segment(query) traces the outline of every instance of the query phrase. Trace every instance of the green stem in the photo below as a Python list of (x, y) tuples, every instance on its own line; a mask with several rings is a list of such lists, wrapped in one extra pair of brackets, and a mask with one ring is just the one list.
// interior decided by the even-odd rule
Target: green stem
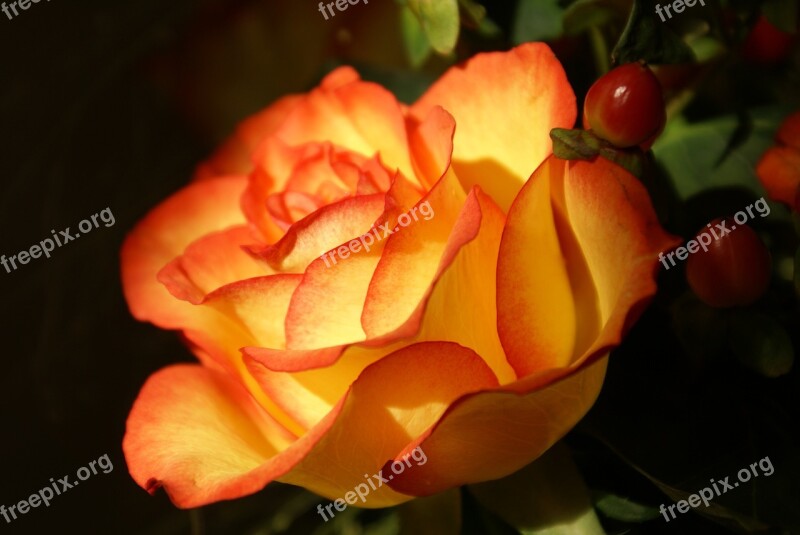
[(597, 68), (599, 76), (601, 76), (610, 70), (610, 58), (608, 48), (604, 37), (599, 27), (595, 26), (591, 26), (589, 29), (589, 35), (592, 46), (596, 68)]

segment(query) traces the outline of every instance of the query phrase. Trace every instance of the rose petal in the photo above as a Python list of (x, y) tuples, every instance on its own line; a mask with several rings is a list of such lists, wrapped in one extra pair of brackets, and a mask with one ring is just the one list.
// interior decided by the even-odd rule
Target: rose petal
[(607, 362), (607, 358), (602, 358), (559, 381), (521, 395), (517, 392), (506, 391), (482, 392), (464, 396), (450, 406), (446, 413), (432, 429), (410, 444), (393, 459), (397, 459), (418, 446), (429, 460), (423, 465), (409, 467), (388, 484), (396, 491), (417, 496), (426, 496), (468, 483), (497, 479), (514, 472), (537, 458), (572, 428), (594, 403), (602, 385)]
[[(638, 180), (619, 167), (602, 158), (589, 162), (565, 162), (551, 156), (533, 175), (511, 207), (501, 245), (498, 266), (498, 329), (510, 363), (521, 377), (543, 369), (566, 366), (598, 344), (598, 336), (612, 317), (623, 320), (629, 311), (654, 294), (658, 252), (679, 242), (660, 228), (646, 191)], [(620, 324), (613, 338), (618, 340), (624, 326)]]
[(186, 300), (194, 304), (200, 304), (206, 295), (227, 284), (240, 280), (271, 274), (269, 266), (257, 260), (242, 249), (243, 245), (255, 243), (248, 226), (239, 226), (222, 231), (209, 234), (190, 244), (184, 253), (165, 266), (158, 274), (158, 280), (178, 299)]
[(294, 455), (288, 454), (277, 459), (277, 454), (296, 442), (296, 438), (268, 417), (237, 382), (224, 374), (194, 365), (175, 365), (160, 371), (150, 377), (143, 387), (129, 415), (123, 447), (130, 474), (139, 485), (151, 492), (162, 485), (178, 507), (192, 507), (224, 499), (230, 499), (255, 492), (272, 480), (288, 472), (297, 461), (302, 447), (295, 447)]
[(239, 199), (246, 184), (245, 177), (226, 177), (193, 183), (174, 194), (150, 212), (128, 235), (121, 251), (122, 278), (124, 293), (132, 314), (141, 321), (149, 321), (163, 328), (169, 329), (180, 328), (184, 321), (194, 313), (193, 306), (186, 302), (175, 299), (157, 279), (157, 273), (169, 262), (181, 254), (187, 246), (199, 238), (209, 233), (246, 223), (239, 207)]
[(577, 115), (574, 95), (561, 65), (547, 45), (540, 43), (527, 43), (510, 51), (479, 54), (462, 65), (449, 69), (412, 107), (412, 113), (419, 118), (424, 118), (432, 107), (439, 105), (453, 115), (458, 126), (455, 136), (453, 166), (466, 191), (478, 184), (506, 211), (525, 181), (551, 151), (550, 130), (555, 127), (572, 128)]
[[(463, 394), (497, 386), (497, 380), (481, 358), (470, 350), (451, 343), (421, 343), (406, 347), (382, 359), (365, 369), (351, 387), (336, 421), (316, 447), (281, 481), (302, 486), (331, 499), (337, 498), (365, 481), (364, 474), (375, 475), (386, 461), (405, 448), (411, 439), (420, 434), (437, 420), (454, 400)], [(393, 492), (385, 485), (370, 491), (364, 507), (383, 507), (406, 501), (407, 497)]]
[(405, 120), (401, 106), (391, 93), (377, 84), (346, 78), (346, 83), (333, 83), (329, 80), (340, 76), (338, 70), (328, 76), (320, 87), (310, 92), (305, 100), (294, 108), (275, 135), (290, 145), (300, 145), (310, 142), (326, 141), (368, 157), (380, 152), (382, 163), (391, 170), (398, 170), (411, 180), (414, 176), (410, 160)]

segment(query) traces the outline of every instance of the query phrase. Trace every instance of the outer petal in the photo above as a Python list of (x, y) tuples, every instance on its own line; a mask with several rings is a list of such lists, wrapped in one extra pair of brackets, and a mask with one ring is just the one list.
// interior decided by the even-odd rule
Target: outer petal
[(123, 448), (131, 475), (139, 485), (151, 492), (163, 485), (173, 502), (180, 507), (191, 507), (223, 499), (230, 499), (255, 492), (271, 480), (287, 472), (297, 460), (301, 447), (297, 447), (295, 454), (276, 458), (277, 453), (288, 448), (295, 438), (269, 418), (238, 383), (224, 374), (194, 365), (177, 365), (165, 369), (151, 376), (143, 388), (129, 415)]
[(173, 195), (150, 212), (128, 235), (121, 252), (122, 278), (124, 293), (132, 314), (141, 321), (150, 321), (163, 328), (171, 329), (180, 328), (185, 320), (193, 314), (193, 307), (189, 303), (175, 299), (157, 279), (158, 272), (169, 262), (181, 254), (188, 245), (204, 235), (246, 222), (239, 207), (239, 199), (246, 185), (246, 177), (225, 177), (193, 183)]
[[(336, 421), (316, 447), (281, 481), (302, 486), (332, 499), (342, 496), (356, 485), (365, 481), (363, 474), (376, 474), (387, 460), (395, 457), (412, 440), (436, 421), (453, 401), (463, 394), (497, 386), (496, 379), (484, 362), (472, 351), (451, 343), (421, 343), (406, 347), (376, 362), (363, 371), (349, 391)], [(408, 497), (393, 492), (385, 485), (370, 492), (364, 507), (382, 507), (406, 501)]]
[(483, 392), (465, 396), (450, 407), (447, 413), (433, 429), (406, 447), (403, 454), (418, 446), (424, 451), (428, 459), (426, 465), (409, 468), (391, 482), (390, 486), (399, 492), (420, 496), (425, 496), (467, 483), (497, 479), (514, 472), (538, 457), (570, 430), (591, 407), (600, 391), (605, 373), (607, 358), (602, 358), (562, 380), (524, 395), (506, 391)]
[(424, 118), (432, 107), (440, 105), (455, 117), (458, 127), (455, 135), (454, 168), (466, 191), (476, 184), (487, 191), (505, 212), (524, 182), (551, 151), (550, 129), (556, 127), (571, 128), (576, 120), (575, 98), (562, 67), (550, 49), (542, 43), (524, 44), (506, 53), (486, 53), (475, 56), (463, 65), (449, 69), (412, 107), (412, 113), (419, 118)]
[(498, 267), (498, 330), (510, 362), (521, 377), (546, 368), (565, 366), (576, 360), (598, 342), (598, 335), (611, 319), (621, 311), (625, 312), (655, 292), (654, 274), (656, 270), (658, 253), (677, 241), (661, 231), (644, 187), (627, 172), (602, 158), (589, 162), (567, 163), (551, 156), (533, 175), (511, 207), (501, 246)]

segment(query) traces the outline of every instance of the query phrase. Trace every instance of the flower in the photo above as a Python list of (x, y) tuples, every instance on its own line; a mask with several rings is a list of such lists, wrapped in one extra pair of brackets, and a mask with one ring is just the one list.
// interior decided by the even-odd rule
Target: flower
[[(370, 493), (366, 507), (387, 506), (463, 484), (502, 477), (531, 462), (564, 435), (590, 409), (602, 386), (609, 350), (619, 343), (655, 291), (656, 253), (675, 243), (659, 226), (646, 191), (632, 175), (606, 160), (567, 162), (552, 157), (549, 129), (574, 125), (576, 100), (560, 65), (546, 44), (527, 44), (504, 53), (483, 53), (444, 74), (413, 106), (403, 106), (381, 86), (361, 80), (351, 68), (338, 68), (308, 94), (288, 96), (241, 124), (232, 138), (198, 170), (197, 179), (155, 208), (130, 233), (121, 251), (124, 293), (135, 318), (181, 331), (200, 363), (168, 366), (147, 379), (129, 415), (123, 447), (132, 478), (151, 492), (163, 486), (177, 507), (192, 507), (254, 493), (273, 480), (298, 485), (333, 499), (419, 446), (429, 461), (404, 471)], [(425, 201), (436, 217), (411, 225), (327, 268), (321, 256), (388, 222), (393, 229), (399, 217)]]
[(776, 134), (777, 145), (766, 151), (757, 165), (756, 174), (771, 198), (788, 205), (795, 211), (800, 211), (800, 111), (786, 118)]

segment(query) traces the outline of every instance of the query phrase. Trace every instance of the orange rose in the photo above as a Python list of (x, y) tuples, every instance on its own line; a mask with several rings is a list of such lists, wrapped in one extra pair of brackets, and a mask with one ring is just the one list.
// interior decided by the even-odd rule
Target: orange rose
[[(150, 377), (132, 408), (123, 445), (132, 478), (150, 492), (163, 485), (176, 506), (191, 507), (254, 493), (273, 480), (299, 485), (331, 499), (340, 497), (390, 462), (420, 447), (428, 459), (371, 491), (365, 507), (383, 507), (467, 483), (498, 478), (525, 466), (562, 437), (590, 409), (602, 386), (609, 350), (616, 346), (654, 292), (658, 252), (674, 244), (659, 226), (644, 187), (630, 174), (606, 160), (566, 162), (551, 156), (550, 128), (572, 126), (576, 116), (575, 98), (561, 67), (547, 45), (527, 44), (506, 53), (484, 53), (447, 72), (418, 102), (407, 108), (380, 86), (360, 80), (351, 68), (339, 68), (307, 95), (287, 97), (242, 124), (232, 139), (198, 171), (198, 179), (155, 208), (129, 235), (122, 251), (124, 293), (136, 318), (181, 331), (201, 363), (169, 366)], [(392, 230), (366, 250), (351, 242), (379, 228)]]
[(800, 111), (786, 118), (776, 134), (777, 146), (767, 150), (758, 164), (756, 170), (757, 175), (771, 198), (789, 205), (795, 211), (800, 211)]

